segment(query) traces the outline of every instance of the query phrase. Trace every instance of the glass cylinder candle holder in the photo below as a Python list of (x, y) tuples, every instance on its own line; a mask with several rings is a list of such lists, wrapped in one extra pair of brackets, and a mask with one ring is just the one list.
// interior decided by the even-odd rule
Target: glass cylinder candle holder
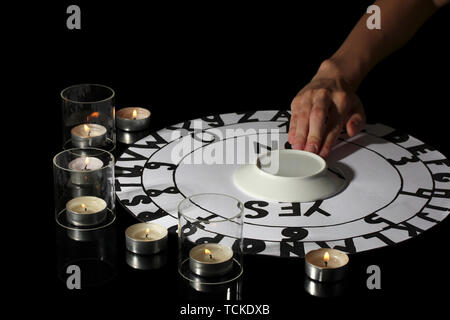
[(228, 195), (211, 193), (193, 195), (181, 201), (178, 207), (178, 226), (179, 252), (178, 269), (181, 276), (190, 282), (191, 286), (196, 289), (206, 286), (210, 288), (215, 285), (222, 285), (237, 279), (243, 274), (243, 243), (242, 239), (243, 217), (243, 204), (237, 199)]
[(109, 225), (115, 220), (115, 212), (114, 208), (115, 200), (114, 169), (114, 158), (112, 154), (107, 151), (96, 148), (73, 148), (61, 152), (54, 157), (53, 162), (55, 206), (55, 215), (57, 223), (65, 228), (79, 232), (83, 231), (100, 229)]
[(115, 132), (115, 104), (114, 100), (115, 94), (114, 90), (106, 86), (98, 84), (78, 84), (63, 89), (60, 94), (62, 100), (63, 146), (64, 149), (75, 148), (98, 148), (111, 151), (115, 148), (116, 141)]

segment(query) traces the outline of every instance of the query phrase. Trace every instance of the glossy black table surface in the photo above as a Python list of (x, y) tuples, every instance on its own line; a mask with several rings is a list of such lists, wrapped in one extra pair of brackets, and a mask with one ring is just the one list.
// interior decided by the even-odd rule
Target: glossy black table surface
[[(260, 5), (220, 5), (206, 10), (203, 5), (187, 3), (179, 6), (172, 3), (140, 5), (82, 2), (82, 30), (68, 30), (66, 24), (68, 3), (63, 1), (54, 5), (35, 4), (33, 8), (16, 10), (26, 15), (16, 21), (15, 40), (8, 48), (19, 49), (16, 54), (19, 79), (13, 83), (19, 89), (14, 106), (20, 106), (20, 124), (26, 128), (26, 139), (15, 136), (13, 152), (5, 154), (16, 162), (13, 169), (20, 173), (19, 178), (7, 181), (10, 186), (7, 200), (24, 208), (14, 216), (11, 239), (17, 239), (17, 223), (24, 221), (27, 232), (20, 245), (6, 245), (14, 250), (14, 259), (5, 259), (7, 265), (21, 273), (5, 273), (5, 280), (11, 280), (15, 292), (24, 312), (45, 312), (68, 316), (72, 314), (109, 316), (125, 310), (127, 318), (151, 317), (156, 313), (164, 319), (200, 319), (208, 316), (181, 315), (185, 306), (216, 306), (216, 317), (227, 317), (225, 304), (269, 305), (270, 313), (253, 315), (254, 319), (279, 319), (283, 314), (298, 319), (307, 313), (321, 319), (350, 316), (359, 318), (376, 313), (386, 316), (395, 312), (409, 316), (421, 308), (430, 313), (445, 308), (449, 298), (448, 251), (449, 218), (408, 241), (374, 250), (350, 255), (350, 271), (343, 284), (321, 288), (315, 287), (315, 291), (333, 296), (320, 298), (306, 292), (311, 286), (304, 274), (304, 259), (248, 255), (244, 257), (244, 274), (239, 282), (216, 292), (199, 292), (184, 282), (177, 272), (177, 237), (172, 229), (170, 233), (168, 250), (150, 261), (144, 261), (151, 270), (138, 270), (127, 264), (127, 260), (139, 263), (126, 253), (124, 230), (137, 221), (116, 202), (116, 221), (111, 227), (88, 241), (74, 241), (74, 236), (58, 226), (54, 218), (52, 157), (62, 149), (60, 91), (67, 86), (78, 83), (100, 83), (112, 87), (116, 93), (116, 109), (139, 105), (152, 111), (151, 132), (179, 122), (212, 114), (250, 110), (288, 109), (293, 97), (311, 79), (320, 63), (334, 52), (372, 1), (310, 1), (284, 7), (280, 4)], [(422, 27), (408, 44), (378, 65), (366, 77), (357, 92), (363, 102), (369, 123), (383, 123), (418, 138), (449, 157), (448, 130), (448, 91), (449, 49), (442, 37), (448, 33), (448, 8), (444, 8)], [(82, 271), (82, 289), (67, 288), (68, 265), (79, 265)], [(369, 265), (380, 267), (380, 289), (369, 289), (367, 285)], [(119, 156), (128, 146), (118, 143), (113, 155)], [(10, 134), (20, 130), (15, 125)]]

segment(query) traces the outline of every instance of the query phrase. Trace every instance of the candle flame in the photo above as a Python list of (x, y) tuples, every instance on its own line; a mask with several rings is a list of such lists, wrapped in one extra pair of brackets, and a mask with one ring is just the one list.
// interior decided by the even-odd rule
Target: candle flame
[(145, 231), (146, 235), (147, 237), (150, 233), (150, 229), (148, 228), (147, 227)]
[(88, 165), (90, 161), (89, 157), (86, 157), (84, 162), (85, 162), (86, 165)]
[(323, 258), (324, 262), (329, 262), (330, 258), (328, 251), (326, 251)]
[(211, 253), (212, 252), (208, 249), (204, 249), (204, 253), (207, 255), (210, 255)]
[(85, 212), (87, 209), (85, 204), (83, 202), (81, 205), (82, 209), (84, 209)]
[(89, 126), (85, 124), (84, 125), (84, 129), (87, 134), (90, 130)]
[(132, 115), (132, 116), (134, 120), (137, 116), (137, 111), (138, 110), (134, 109)]

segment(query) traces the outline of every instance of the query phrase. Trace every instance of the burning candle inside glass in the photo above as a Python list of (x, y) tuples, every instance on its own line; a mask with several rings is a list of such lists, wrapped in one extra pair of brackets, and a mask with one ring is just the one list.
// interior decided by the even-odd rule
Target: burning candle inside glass
[(103, 146), (106, 142), (106, 135), (107, 131), (105, 127), (99, 124), (88, 123), (90, 124), (81, 124), (72, 128), (71, 132), (72, 144), (76, 147), (82, 148)]
[(68, 221), (72, 224), (76, 226), (89, 226), (98, 224), (105, 220), (106, 216), (106, 209), (107, 205), (105, 201), (97, 197), (89, 196), (83, 196), (81, 197), (77, 197), (67, 202), (66, 207), (66, 213)]
[(85, 156), (87, 157), (79, 157), (71, 161), (68, 165), (69, 169), (79, 171), (90, 171), (99, 169), (103, 167), (104, 163), (99, 159), (95, 157), (91, 157)]
[(224, 245), (215, 243), (210, 243), (206, 244), (200, 244), (191, 249), (189, 255), (189, 262), (190, 270), (197, 275), (209, 277), (216, 276), (221, 276), (231, 271), (233, 264), (233, 251), (228, 247)]
[(71, 161), (68, 165), (68, 167), (71, 171), (71, 183), (78, 185), (92, 185), (96, 183), (100, 180), (100, 170), (104, 165), (103, 161), (96, 157), (83, 157), (78, 157)]

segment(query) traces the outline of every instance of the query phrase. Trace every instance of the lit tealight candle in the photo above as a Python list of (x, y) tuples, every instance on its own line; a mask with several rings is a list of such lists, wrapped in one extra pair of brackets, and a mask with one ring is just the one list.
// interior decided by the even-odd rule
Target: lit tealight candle
[(139, 131), (148, 128), (150, 120), (150, 115), (151, 115), (150, 111), (144, 108), (136, 107), (129, 107), (120, 109), (116, 113), (116, 123), (118, 128), (124, 131)]
[(83, 156), (85, 157), (80, 157), (76, 158), (70, 162), (69, 161), (68, 168), (73, 171), (71, 173), (71, 183), (78, 185), (82, 185), (91, 184), (98, 180), (102, 173), (95, 171), (102, 168), (104, 164), (101, 160), (95, 157), (87, 157)]
[(107, 204), (104, 200), (96, 197), (90, 196), (84, 196), (82, 197), (77, 197), (67, 202), (66, 207), (66, 213), (68, 221), (72, 224), (76, 226), (91, 226), (99, 224), (105, 220), (107, 212), (106, 211)]
[(95, 157), (91, 157), (83, 156), (84, 157), (79, 157), (71, 161), (68, 165), (69, 169), (73, 170), (82, 171), (90, 171), (102, 168), (103, 166), (103, 162), (99, 159)]
[(71, 133), (72, 142), (73, 146), (81, 148), (104, 146), (106, 142), (106, 133), (107, 131), (105, 127), (99, 124), (90, 123), (88, 124), (81, 124), (76, 126), (72, 128)]
[(191, 249), (189, 255), (189, 266), (191, 271), (199, 276), (208, 277), (218, 277), (230, 272), (233, 266), (233, 251), (225, 245), (212, 243), (198, 245)]
[(341, 279), (345, 276), (347, 269), (349, 259), (348, 255), (341, 251), (336, 249), (322, 248), (321, 249), (313, 250), (307, 253), (305, 257), (305, 271), (308, 276), (312, 279), (318, 281), (336, 281)]
[(160, 251), (165, 249), (167, 245), (167, 238), (168, 232), (166, 228), (160, 225), (153, 223), (139, 223), (131, 226), (127, 228), (125, 232), (126, 240), (126, 248), (130, 251), (139, 254), (154, 254)]

